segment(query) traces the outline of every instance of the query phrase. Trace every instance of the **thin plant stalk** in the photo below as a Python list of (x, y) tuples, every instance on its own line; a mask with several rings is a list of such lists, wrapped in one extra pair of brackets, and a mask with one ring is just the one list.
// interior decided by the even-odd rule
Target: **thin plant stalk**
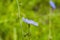
[(30, 40), (30, 35), (31, 37), (30, 32), (30, 24), (28, 24), (28, 39)]
[(52, 13), (50, 9), (49, 18), (49, 39), (47, 40), (52, 40), (51, 29), (51, 23), (52, 25), (51, 20)]
[(17, 40), (17, 35), (16, 28), (13, 28), (13, 33), (14, 31), (13, 37), (14, 35), (14, 40)]
[[(20, 21), (20, 8), (18, 0), (16, 0), (18, 8), (18, 17)], [(23, 40), (24, 35), (23, 37), (23, 30), (22, 25), (19, 20), (20, 27), (21, 25), (22, 33), (22, 40)], [(18, 39), (20, 40), (20, 38)]]

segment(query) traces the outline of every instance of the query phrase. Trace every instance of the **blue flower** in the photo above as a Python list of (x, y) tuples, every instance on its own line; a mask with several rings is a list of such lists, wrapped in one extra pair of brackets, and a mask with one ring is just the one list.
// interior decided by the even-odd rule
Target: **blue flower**
[(51, 7), (54, 9), (57, 7), (55, 6), (54, 2), (51, 1), (49, 2)]
[(23, 16), (22, 20), (28, 24), (32, 24), (36, 26), (38, 26), (38, 23), (33, 21), (34, 20), (31, 20), (25, 19)]

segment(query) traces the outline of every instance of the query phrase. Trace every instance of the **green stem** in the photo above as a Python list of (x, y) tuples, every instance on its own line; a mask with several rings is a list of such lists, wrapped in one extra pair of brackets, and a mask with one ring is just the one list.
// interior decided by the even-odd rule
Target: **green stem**
[(29, 40), (30, 40), (30, 24), (28, 24), (28, 34)]
[(16, 28), (13, 29), (14, 32), (13, 37), (14, 35), (14, 40), (17, 40)]

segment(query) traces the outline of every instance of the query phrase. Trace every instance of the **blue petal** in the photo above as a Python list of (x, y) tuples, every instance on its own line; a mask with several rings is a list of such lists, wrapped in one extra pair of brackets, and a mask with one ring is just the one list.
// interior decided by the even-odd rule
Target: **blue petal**
[(55, 9), (56, 7), (54, 3), (55, 2), (50, 1), (50, 6)]
[(31, 20), (25, 19), (23, 16), (22, 20), (28, 24), (32, 24), (36, 26), (38, 26), (38, 23), (33, 21), (34, 20)]

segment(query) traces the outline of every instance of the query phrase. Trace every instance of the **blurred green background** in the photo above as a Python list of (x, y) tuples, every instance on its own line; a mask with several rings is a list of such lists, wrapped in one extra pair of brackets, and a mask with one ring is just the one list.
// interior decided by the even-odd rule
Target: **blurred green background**
[[(49, 1), (51, 0), (0, 0), (0, 40), (30, 40), (28, 39), (32, 40), (60, 40), (60, 13), (59, 15), (60, 11), (60, 0), (53, 0), (53, 1), (56, 5), (56, 9), (54, 10), (52, 14), (54, 14), (49, 16), (49, 14), (50, 14), (52, 10), (51, 11), (51, 6), (49, 5)], [(28, 24), (27, 24), (22, 21), (22, 17), (23, 17), (36, 21), (34, 22), (38, 22), (39, 26), (37, 27), (33, 25), (30, 25), (30, 33), (28, 27)], [(51, 31), (51, 33), (52, 39), (51, 39), (48, 37), (49, 33), (49, 28)], [(51, 21), (51, 27), (50, 29), (49, 27), (49, 23), (50, 25), (49, 21)], [(27, 34), (28, 32), (29, 32), (29, 34)], [(20, 13), (20, 18), (19, 16)]]

